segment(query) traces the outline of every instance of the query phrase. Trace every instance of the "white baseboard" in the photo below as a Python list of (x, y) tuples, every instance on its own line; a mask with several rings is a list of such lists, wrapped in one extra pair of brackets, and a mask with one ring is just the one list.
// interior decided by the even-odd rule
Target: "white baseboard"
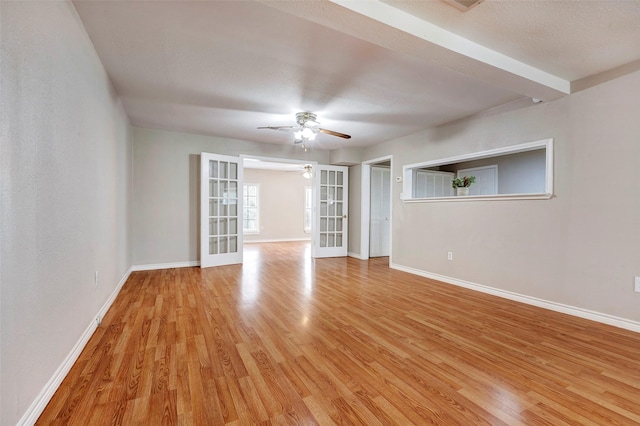
[(454, 278), (392, 263), (391, 268), (454, 285), (512, 300), (562, 313), (610, 325), (636, 332), (640, 332), (640, 322), (630, 320), (602, 313), (533, 297), (488, 286)]
[(80, 355), (82, 351), (97, 328), (132, 272), (132, 267), (123, 276), (110, 296), (94, 318), (90, 323), (63, 362), (54, 373), (52, 377), (43, 388), (22, 417), (17, 424), (19, 426), (31, 426), (35, 423)]
[(163, 269), (179, 268), (188, 267), (193, 267), (200, 266), (200, 261), (188, 261), (184, 262), (178, 262), (166, 263), (150, 264), (136, 265), (132, 266), (132, 271), (143, 271)]
[(310, 237), (306, 238), (296, 238), (274, 239), (252, 240), (246, 240), (246, 238), (243, 242), (244, 244), (259, 243), (267, 243), (284, 242), (288, 242), (307, 241), (311, 241)]
[(351, 257), (356, 258), (362, 260), (368, 260), (368, 258), (362, 257), (360, 253), (350, 252), (348, 252), (348, 256)]
[(122, 278), (110, 296), (99, 311), (95, 319), (96, 326), (99, 326), (101, 324), (102, 320), (120, 292), (123, 286), (129, 277), (134, 268), (129, 268), (129, 269)]

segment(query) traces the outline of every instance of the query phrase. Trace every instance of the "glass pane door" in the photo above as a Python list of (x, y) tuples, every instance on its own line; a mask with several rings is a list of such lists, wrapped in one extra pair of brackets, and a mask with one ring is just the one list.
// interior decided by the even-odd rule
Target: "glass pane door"
[(347, 233), (348, 167), (319, 165), (315, 174), (317, 193), (316, 227), (314, 231), (314, 246), (315, 250), (314, 257), (334, 257), (347, 255)]
[(201, 153), (201, 267), (216, 266), (242, 262), (242, 199), (240, 191), (242, 187), (242, 166), (239, 158), (212, 154)]

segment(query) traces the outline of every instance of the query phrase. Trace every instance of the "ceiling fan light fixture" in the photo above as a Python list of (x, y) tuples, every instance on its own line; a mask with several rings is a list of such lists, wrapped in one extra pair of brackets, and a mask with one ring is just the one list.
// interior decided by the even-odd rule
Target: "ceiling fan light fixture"
[(296, 120), (299, 125), (304, 126), (305, 126), (307, 122), (310, 125), (318, 125), (320, 124), (316, 121), (317, 117), (316, 114), (309, 112), (300, 112), (296, 114)]
[(303, 138), (310, 140), (314, 140), (316, 136), (316, 133), (312, 128), (306, 127), (302, 130), (301, 134)]
[(310, 179), (312, 176), (312, 166), (310, 165), (305, 165), (304, 168), (303, 177), (307, 179)]
[(265, 129), (287, 131), (294, 133), (294, 144), (303, 148), (305, 152), (309, 150), (304, 144), (310, 141), (314, 141), (318, 133), (322, 133), (333, 136), (339, 137), (345, 139), (349, 139), (352, 137), (346, 134), (322, 128), (320, 128), (320, 124), (317, 120), (316, 114), (306, 111), (308, 112), (300, 112), (296, 114), (296, 118), (297, 126), (266, 126), (258, 127), (258, 129)]

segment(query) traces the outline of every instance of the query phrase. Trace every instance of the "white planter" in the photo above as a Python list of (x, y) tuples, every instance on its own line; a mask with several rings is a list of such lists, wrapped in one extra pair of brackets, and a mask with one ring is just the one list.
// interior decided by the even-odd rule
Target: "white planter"
[(456, 195), (459, 196), (468, 196), (469, 194), (469, 187), (457, 187), (456, 190)]

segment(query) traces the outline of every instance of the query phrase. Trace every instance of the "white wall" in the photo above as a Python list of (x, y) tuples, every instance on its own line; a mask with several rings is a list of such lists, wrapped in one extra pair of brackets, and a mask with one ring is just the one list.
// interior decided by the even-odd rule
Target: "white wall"
[[(1, 146), (0, 268), (1, 286), (0, 325), (1, 425), (17, 424), (82, 337), (95, 326), (94, 319), (129, 270), (131, 255), (130, 245), (131, 151), (128, 120), (71, 2), (0, 2), (0, 13), (2, 73), (0, 78)], [(99, 284), (94, 284), (94, 272), (99, 270)]]
[[(640, 133), (640, 71), (553, 102), (501, 114), (473, 118), (392, 141), (365, 150), (365, 160), (394, 154), (394, 176), (400, 176), (402, 165), (549, 138), (555, 138), (555, 197), (549, 200), (404, 203), (400, 201), (401, 184), (393, 185), (393, 260), (399, 265), (614, 316), (632, 321), (640, 321), (640, 294), (633, 291), (633, 277), (640, 274), (640, 143), (638, 137)], [(447, 251), (454, 251), (454, 261), (447, 261)]]
[(133, 265), (192, 262), (199, 261), (199, 214), (198, 205), (200, 152), (206, 152), (236, 156), (242, 154), (282, 159), (294, 159), (327, 164), (329, 159), (329, 151), (311, 150), (306, 153), (291, 144), (268, 144), (133, 127), (134, 164), (133, 236)]
[(294, 172), (253, 169), (244, 169), (244, 182), (259, 184), (259, 219), (260, 233), (256, 235), (244, 235), (244, 242), (258, 241), (311, 239), (311, 234), (304, 233), (304, 217), (305, 187), (312, 185), (312, 181), (303, 177), (301, 172)]

